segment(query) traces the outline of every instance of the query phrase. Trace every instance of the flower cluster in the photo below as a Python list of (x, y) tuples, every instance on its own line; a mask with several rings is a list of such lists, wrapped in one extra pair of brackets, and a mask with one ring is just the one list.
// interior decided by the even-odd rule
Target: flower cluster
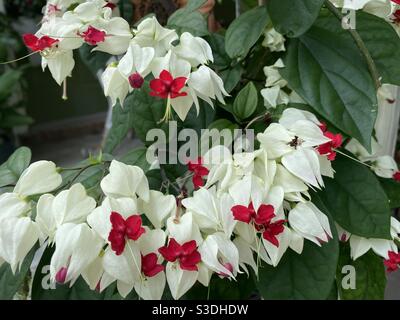
[(213, 106), (212, 100), (216, 99), (222, 103), (228, 94), (225, 90), (221, 79), (207, 64), (214, 61), (212, 51), (208, 43), (203, 39), (186, 32), (179, 36), (175, 30), (165, 28), (160, 25), (155, 17), (144, 19), (135, 29), (131, 29), (127, 21), (117, 15), (116, 4), (102, 0), (75, 1), (67, 0), (50, 0), (47, 5), (41, 27), (35, 35), (29, 34), (24, 35), (25, 44), (33, 51), (41, 54), (43, 68), (48, 67), (54, 79), (60, 85), (70, 75), (74, 67), (73, 50), (79, 48), (85, 43), (93, 47), (92, 51), (102, 51), (122, 58), (110, 63), (102, 75), (103, 86), (105, 95), (111, 98), (113, 105), (119, 101), (122, 106), (128, 93), (143, 86), (145, 78), (151, 74), (154, 79), (150, 81), (151, 95), (168, 100), (164, 121), (171, 118), (171, 106), (180, 118), (184, 120), (192, 105), (199, 111), (199, 98)]

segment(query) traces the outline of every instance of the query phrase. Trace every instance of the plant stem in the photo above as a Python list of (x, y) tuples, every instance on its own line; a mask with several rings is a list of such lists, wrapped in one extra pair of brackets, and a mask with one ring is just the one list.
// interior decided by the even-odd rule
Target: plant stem
[[(372, 57), (364, 42), (357, 31), (354, 29), (349, 28), (347, 29), (358, 47), (365, 59), (370, 73), (373, 79), (375, 86), (377, 90), (381, 87), (381, 83), (379, 73)], [(343, 17), (342, 13), (329, 1), (331, 0), (325, 0), (325, 5), (332, 14), (340, 21), (342, 21)]]
[(250, 121), (249, 122), (245, 127), (244, 129), (248, 129), (251, 125), (260, 120), (262, 120), (267, 117), (268, 117), (269, 113), (267, 113), (269, 112), (265, 113), (254, 118)]

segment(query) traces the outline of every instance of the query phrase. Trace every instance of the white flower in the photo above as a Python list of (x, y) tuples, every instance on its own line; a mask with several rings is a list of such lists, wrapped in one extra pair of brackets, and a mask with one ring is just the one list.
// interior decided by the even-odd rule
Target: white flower
[(134, 36), (133, 41), (142, 47), (150, 47), (154, 48), (156, 56), (162, 56), (171, 49), (171, 43), (179, 38), (175, 30), (168, 29), (161, 26), (155, 17), (151, 17), (145, 19), (139, 24)]
[(24, 197), (40, 194), (52, 191), (58, 187), (61, 183), (62, 179), (61, 175), (57, 172), (56, 167), (54, 163), (50, 161), (38, 161), (31, 164), (28, 168), (24, 170), (19, 179), (13, 191)]
[(150, 190), (149, 200), (147, 202), (143, 201), (140, 204), (141, 210), (146, 216), (150, 221), (155, 228), (159, 228), (163, 227), (165, 219), (172, 214), (174, 214), (176, 210), (176, 201), (174, 195), (165, 195), (161, 192), (152, 190)]
[(397, 247), (392, 240), (367, 238), (360, 237), (353, 234), (350, 238), (351, 258), (355, 260), (366, 253), (371, 249), (378, 255), (384, 258), (384, 259), (388, 259), (388, 252), (391, 251), (397, 252)]
[(117, 102), (118, 99), (122, 108), (126, 97), (130, 90), (129, 83), (125, 77), (121, 73), (114, 62), (113, 64), (108, 65), (101, 77), (104, 91), (104, 95), (110, 97), (113, 107)]
[(168, 231), (169, 237), (175, 239), (179, 243), (185, 243), (194, 239), (198, 245), (202, 243), (203, 240), (200, 231), (199, 227), (195, 221), (191, 212), (187, 212), (180, 217), (172, 216), (167, 219), (166, 226), (166, 230)]
[(189, 211), (193, 213), (194, 219), (201, 229), (219, 231), (224, 232), (228, 238), (231, 234), (236, 223), (232, 216), (231, 209), (233, 205), (233, 199), (226, 193), (218, 197), (215, 192), (215, 187), (208, 189), (202, 188), (194, 192), (192, 197), (182, 200), (182, 205)]
[(12, 272), (15, 273), (18, 267), (20, 267), (25, 257), (39, 239), (39, 230), (35, 222), (34, 222), (28, 217), (14, 217), (12, 218), (1, 220), (0, 233), (0, 257), (10, 264)]
[(196, 67), (201, 64), (206, 64), (210, 61), (212, 62), (214, 61), (212, 52), (211, 48), (207, 42), (203, 39), (199, 37), (196, 37), (185, 31), (180, 37), (178, 45), (173, 49), (176, 54), (181, 58), (186, 60), (193, 66), (191, 67)]
[[(166, 282), (165, 272), (164, 274), (163, 270), (154, 276), (147, 276), (143, 274), (143, 276), (138, 283), (137, 281), (134, 285), (135, 290), (140, 297), (146, 300), (160, 300), (162, 297)], [(166, 236), (164, 231), (160, 229), (146, 229), (146, 233), (139, 239), (139, 244), (142, 255), (146, 256), (146, 255), (155, 253), (158, 257), (158, 263), (162, 263), (162, 257), (158, 253), (158, 249), (165, 245)]]
[(103, 201), (100, 207), (95, 208), (92, 213), (88, 215), (87, 220), (88, 224), (106, 241), (107, 241), (109, 234), (111, 230), (111, 225), (110, 218), (111, 212), (117, 212), (125, 218), (129, 217), (133, 214), (137, 214), (137, 204), (135, 199), (131, 198), (122, 198), (114, 199), (107, 196)]
[(178, 264), (169, 262), (166, 266), (166, 273), (168, 285), (170, 289), (173, 299), (177, 300), (183, 296), (197, 281), (199, 275), (199, 271), (189, 271), (181, 269)]
[(320, 164), (317, 151), (314, 150), (314, 147), (330, 141), (322, 132), (318, 126), (312, 122), (307, 120), (298, 120), (287, 129), (283, 125), (274, 123), (269, 126), (264, 132), (257, 135), (257, 138), (260, 142), (263, 149), (267, 151), (269, 159), (276, 159), (282, 157), (281, 162), (285, 167), (289, 171), (294, 175), (302, 180), (306, 183), (316, 187), (323, 186), (323, 182), (320, 169)]
[(304, 238), (309, 240), (321, 246), (321, 242), (326, 242), (333, 238), (327, 216), (323, 213), (311, 202), (305, 203), (299, 203), (289, 212), (288, 216), (288, 220), (291, 228)]
[(226, 277), (235, 278), (237, 273), (239, 269), (239, 253), (237, 248), (234, 243), (227, 238), (225, 234), (218, 232), (211, 235), (207, 236), (199, 248), (200, 253), (202, 258), (202, 262), (209, 268), (215, 272)]
[(265, 66), (263, 70), (266, 77), (266, 81), (265, 88), (260, 92), (264, 99), (264, 105), (268, 108), (274, 108), (280, 104), (287, 104), (289, 101), (289, 95), (281, 89), (287, 85), (287, 81), (283, 79), (279, 72), (279, 69), (284, 67), (283, 61), (279, 58), (274, 65), (269, 66)]
[(130, 30), (129, 23), (124, 19), (119, 17), (115, 17), (110, 19), (102, 19), (92, 25), (97, 29), (105, 32), (106, 34), (103, 42), (98, 42), (96, 47), (92, 51), (102, 51), (108, 53), (112, 55), (117, 55), (124, 54), (128, 48), (133, 35)]
[(71, 286), (79, 276), (98, 256), (102, 248), (103, 242), (101, 238), (85, 223), (78, 224), (70, 223), (66, 223), (57, 229), (55, 236), (55, 244), (56, 248), (51, 260), (50, 267), (50, 273), (52, 281), (56, 280), (56, 274), (65, 267), (66, 270), (65, 282), (71, 281)]
[(19, 217), (28, 214), (31, 209), (31, 207), (27, 201), (23, 200), (19, 194), (15, 193), (5, 193), (0, 196), (0, 206), (1, 210), (0, 215), (0, 222), (5, 219), (15, 217)]
[(142, 169), (136, 166), (127, 165), (121, 162), (114, 160), (111, 163), (109, 170), (109, 174), (102, 179), (101, 183), (101, 187), (106, 196), (117, 198), (121, 198), (125, 197), (136, 198), (138, 196), (145, 201), (149, 201), (150, 195), (148, 181)]
[(197, 110), (199, 110), (198, 99), (199, 98), (207, 102), (211, 106), (213, 106), (211, 99), (217, 99), (220, 103), (225, 104), (224, 100), (224, 96), (229, 96), (224, 87), (222, 79), (210, 68), (206, 66), (202, 65), (195, 71), (191, 73), (189, 78), (187, 82), (188, 87), (191, 89), (190, 93), (196, 106)]
[(129, 46), (127, 52), (121, 59), (118, 64), (118, 69), (122, 75), (124, 75), (127, 79), (131, 74), (138, 73), (143, 78), (147, 76), (150, 72), (150, 65), (154, 57), (154, 49), (150, 47), (146, 47), (142, 48), (132, 41)]
[(52, 239), (55, 233), (56, 229), (65, 223), (81, 223), (85, 221), (87, 216), (92, 212), (96, 205), (96, 201), (92, 198), (88, 196), (84, 187), (79, 183), (74, 185), (68, 190), (61, 191), (56, 197), (50, 194), (41, 195), (37, 205), (37, 212), (36, 221), (41, 230), (44, 234)]
[(267, 28), (264, 32), (265, 39), (263, 40), (262, 44), (263, 46), (268, 48), (271, 52), (280, 51), (285, 51), (285, 47), (284, 42), (285, 42), (285, 38), (271, 26)]

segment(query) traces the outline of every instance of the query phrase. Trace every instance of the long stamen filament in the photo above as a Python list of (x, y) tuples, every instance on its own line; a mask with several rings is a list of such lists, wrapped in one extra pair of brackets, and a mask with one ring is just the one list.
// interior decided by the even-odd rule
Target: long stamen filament
[(37, 53), (40, 53), (40, 51), (35, 51), (33, 52), (32, 52), (22, 57), (9, 61), (4, 62), (0, 62), (0, 65), (4, 65), (16, 62), (27, 58)]
[(337, 149), (334, 149), (334, 151), (350, 159), (363, 165), (372, 169), (374, 167), (372, 166), (367, 164), (358, 159), (354, 158), (351, 156)]
[(67, 92), (67, 77), (63, 82), (63, 91), (62, 98), (63, 100), (67, 100), (68, 99)]

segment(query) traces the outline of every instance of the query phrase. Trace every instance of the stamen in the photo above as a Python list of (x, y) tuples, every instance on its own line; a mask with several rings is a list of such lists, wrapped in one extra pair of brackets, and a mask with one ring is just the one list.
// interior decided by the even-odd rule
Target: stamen
[(16, 62), (22, 60), (31, 56), (37, 53), (40, 53), (40, 51), (36, 51), (32, 52), (22, 57), (9, 61), (4, 62), (0, 62), (0, 65), (4, 65)]
[(63, 90), (62, 99), (64, 100), (68, 100), (67, 91), (67, 77), (63, 82)]

